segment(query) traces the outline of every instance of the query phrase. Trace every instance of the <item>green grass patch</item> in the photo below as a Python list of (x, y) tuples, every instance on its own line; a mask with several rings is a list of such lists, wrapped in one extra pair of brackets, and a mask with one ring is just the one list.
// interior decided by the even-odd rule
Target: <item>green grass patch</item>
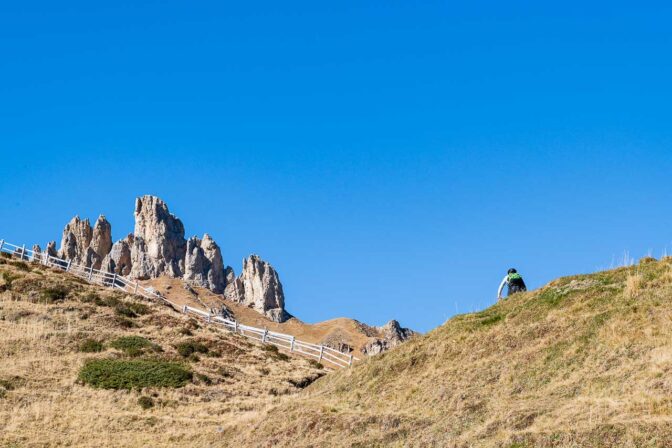
[(103, 351), (104, 345), (100, 341), (93, 339), (86, 339), (79, 345), (79, 351), (85, 353), (97, 353)]
[(95, 388), (110, 389), (123, 389), (127, 390), (140, 389), (147, 387), (158, 387), (177, 388), (182, 387), (192, 380), (193, 374), (189, 368), (179, 363), (155, 360), (120, 360), (106, 359), (88, 361), (81, 369), (78, 377), (81, 382)]
[(143, 355), (149, 352), (161, 352), (162, 350), (160, 346), (151, 342), (147, 339), (140, 336), (124, 336), (115, 340), (110, 343), (110, 347), (120, 350), (128, 356), (135, 357)]

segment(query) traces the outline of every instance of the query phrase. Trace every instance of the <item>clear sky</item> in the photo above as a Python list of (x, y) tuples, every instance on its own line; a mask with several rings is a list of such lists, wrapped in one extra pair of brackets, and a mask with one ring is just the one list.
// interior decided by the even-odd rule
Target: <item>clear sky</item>
[(559, 276), (597, 270), (620, 262), (626, 250), (634, 257), (672, 251), (672, 9), (668, 2), (425, 2), (392, 1), (218, 2), (135, 1), (105, 2), (1, 2), (0, 11), (0, 238), (30, 244), (60, 238), (62, 227), (74, 214), (93, 219), (106, 213), (116, 240), (132, 230), (134, 197), (145, 194), (158, 194), (185, 223), (187, 236), (209, 232), (222, 247), (225, 262), (240, 271), (242, 257), (256, 252), (278, 269), (285, 289), (289, 311), (310, 322), (346, 315), (376, 325), (396, 317), (404, 325), (425, 332), (455, 314), (484, 308), (494, 302), (498, 284), (508, 267), (516, 266), (533, 288)]

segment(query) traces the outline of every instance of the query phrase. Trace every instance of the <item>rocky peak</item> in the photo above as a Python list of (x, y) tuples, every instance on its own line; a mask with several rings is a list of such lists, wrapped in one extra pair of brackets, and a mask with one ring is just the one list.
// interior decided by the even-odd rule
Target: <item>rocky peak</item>
[(398, 321), (392, 320), (380, 327), (373, 327), (373, 330), (381, 336), (374, 341), (362, 348), (362, 352), (368, 355), (373, 355), (381, 353), (397, 346), (408, 340), (417, 333), (407, 328), (402, 328)]
[(64, 228), (61, 241), (61, 245), (59, 253), (60, 257), (67, 260), (71, 260), (76, 263), (82, 263), (85, 258), (87, 250), (91, 242), (92, 236), (92, 228), (88, 219), (81, 220), (77, 214)]
[(220, 248), (210, 236), (206, 233), (201, 241), (195, 236), (189, 239), (186, 244), (186, 252), (185, 259), (184, 280), (199, 286), (205, 287), (216, 293), (221, 293), (225, 291), (226, 281), (224, 266)]
[(173, 277), (181, 277), (184, 271), (184, 262), (186, 251), (186, 244), (184, 227), (181, 221), (169, 212), (167, 205), (158, 197), (146, 195), (136, 199), (134, 241), (131, 253), (132, 263), (131, 277), (144, 279), (167, 275)]
[(100, 269), (103, 258), (107, 255), (112, 245), (111, 240), (111, 226), (102, 214), (97, 220), (93, 229), (88, 219), (81, 220), (79, 216), (75, 216), (64, 228), (59, 256), (61, 258), (96, 269)]
[(104, 215), (100, 215), (94, 224), (90, 246), (93, 250), (100, 258), (102, 260), (110, 251), (112, 247), (112, 236), (111, 225), (107, 220)]
[(243, 269), (240, 276), (228, 285), (225, 294), (228, 298), (250, 307), (265, 315), (276, 322), (282, 322), (292, 317), (284, 310), (284, 292), (278, 274), (270, 264), (256, 255), (252, 255), (243, 261)]
[(131, 255), (131, 250), (134, 240), (134, 234), (129, 234), (124, 239), (120, 240), (113, 244), (109, 253), (104, 259), (102, 263), (102, 268), (108, 272), (114, 273), (125, 276), (130, 275), (132, 266)]

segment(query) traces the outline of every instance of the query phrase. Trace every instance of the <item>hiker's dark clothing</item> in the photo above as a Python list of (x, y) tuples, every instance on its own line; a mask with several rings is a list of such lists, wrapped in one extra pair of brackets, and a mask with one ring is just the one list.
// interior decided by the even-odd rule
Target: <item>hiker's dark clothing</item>
[(504, 286), (508, 284), (508, 292), (507, 296), (511, 296), (511, 295), (519, 292), (523, 292), (527, 290), (526, 286), (521, 276), (516, 273), (509, 274), (503, 279), (498, 291), (498, 298), (501, 298), (501, 294)]

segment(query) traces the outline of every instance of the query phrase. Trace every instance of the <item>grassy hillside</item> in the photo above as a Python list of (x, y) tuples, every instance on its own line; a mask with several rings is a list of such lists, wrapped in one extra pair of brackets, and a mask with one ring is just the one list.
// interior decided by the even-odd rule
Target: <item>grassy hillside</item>
[(107, 289), (91, 286), (73, 276), (41, 266), (0, 257), (0, 447), (75, 446), (79, 447), (210, 446), (224, 443), (223, 434), (229, 426), (254, 418), (267, 407), (301, 390), (324, 373), (320, 366), (301, 358), (291, 357), (248, 342), (243, 337), (204, 326), (163, 306), (142, 302)]
[(504, 447), (672, 447), (672, 261), (646, 259), (637, 266), (559, 279), (539, 290), (516, 296), (479, 313), (457, 316), (429, 334), (347, 370), (323, 378), (300, 395), (279, 405), (253, 423), (231, 429), (225, 434), (244, 446), (319, 447), (323, 446)]

